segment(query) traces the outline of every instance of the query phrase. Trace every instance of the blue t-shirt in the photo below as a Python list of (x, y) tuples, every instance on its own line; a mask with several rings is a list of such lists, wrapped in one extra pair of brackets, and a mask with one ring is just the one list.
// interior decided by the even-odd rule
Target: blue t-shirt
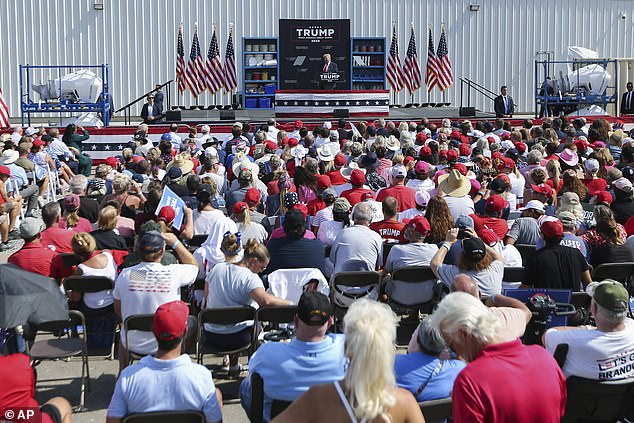
[[(586, 259), (587, 262), (589, 259), (589, 254), (586, 242), (581, 238), (569, 232), (564, 232), (564, 235), (560, 245), (578, 249)], [(540, 237), (537, 241), (536, 246), (536, 250), (542, 249), (545, 246), (543, 238)]]
[(222, 414), (211, 373), (207, 368), (192, 362), (189, 356), (184, 354), (177, 358), (170, 360), (161, 360), (151, 356), (146, 356), (136, 363), (123, 370), (117, 382), (107, 413), (111, 417), (122, 418), (133, 413), (140, 413), (162, 411), (200, 410), (204, 413), (207, 422), (217, 422), (222, 420)]
[(314, 385), (328, 383), (343, 379), (345, 372), (346, 360), (344, 354), (344, 334), (327, 334), (322, 341), (310, 343), (294, 339), (287, 343), (277, 342), (269, 342), (262, 345), (252, 356), (249, 361), (249, 377), (243, 380), (240, 387), (240, 396), (243, 408), (250, 414), (251, 396), (251, 391), (250, 379), (252, 374), (256, 372), (261, 376), (264, 382), (264, 419), (269, 422), (272, 399), (288, 401), (293, 401)]
[(420, 352), (405, 354), (398, 354), (395, 358), (395, 370), (396, 382), (398, 386), (409, 391), (413, 394), (428, 380), (427, 384), (422, 391), (416, 398), (418, 402), (446, 398), (451, 396), (454, 382), (459, 373), (466, 367), (466, 363), (460, 360), (444, 360), (442, 367), (438, 374), (430, 378), (430, 377), (439, 363), (439, 359)]

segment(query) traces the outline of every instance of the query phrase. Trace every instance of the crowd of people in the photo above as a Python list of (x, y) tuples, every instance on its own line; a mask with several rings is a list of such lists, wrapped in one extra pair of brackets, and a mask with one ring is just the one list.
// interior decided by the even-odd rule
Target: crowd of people
[[(592, 282), (592, 269), (606, 263), (634, 262), (634, 134), (625, 131), (621, 122), (560, 118), (512, 127), (509, 121), (407, 122), (324, 122), (309, 128), (299, 120), (288, 124), (235, 122), (225, 140), (213, 137), (209, 126), (188, 127), (185, 135), (177, 124), (164, 134), (155, 134), (143, 123), (123, 150), (95, 167), (81, 145), (90, 135), (84, 128), (68, 125), (61, 136), (56, 128), (19, 128), (1, 136), (0, 181), (0, 233), (5, 250), (12, 239), (21, 238), (25, 244), (7, 260), (25, 270), (62, 280), (69, 275), (105, 276), (115, 281), (114, 290), (85, 294), (69, 292), (69, 304), (89, 317), (111, 311), (121, 320), (136, 314), (156, 313), (153, 333), (122, 330), (119, 346), (120, 374), (108, 413), (108, 422), (118, 422), (129, 413), (176, 409), (199, 409), (211, 423), (222, 419), (222, 398), (207, 370), (180, 353), (190, 349), (196, 334), (195, 310), (239, 305), (259, 307), (297, 303), (296, 336), (290, 343), (266, 343), (250, 357), (248, 372), (239, 389), (247, 415), (251, 410), (250, 376), (257, 371), (264, 380), (265, 420), (270, 420), (272, 399), (295, 402), (273, 421), (281, 422), (338, 420), (410, 422), (424, 421), (417, 402), (453, 396), (454, 421), (558, 421), (565, 409), (567, 376), (576, 375), (601, 380), (634, 377), (634, 367), (625, 362), (605, 371), (621, 352), (634, 348), (634, 329), (626, 315), (630, 296), (620, 281)], [(503, 288), (526, 287), (587, 291), (596, 327), (554, 328), (545, 333), (544, 347), (522, 345), (519, 339), (532, 315), (523, 303), (503, 295)], [(343, 320), (344, 334), (332, 334), (333, 317), (331, 300), (318, 289), (304, 292), (298, 300), (271, 293), (270, 284), (280, 275), (316, 271), (320, 281), (346, 271), (380, 271), (385, 282), (381, 291), (336, 291), (334, 301), (350, 307)], [(412, 286), (391, 279), (395, 269), (427, 265), (448, 294), (414, 332), (406, 354), (394, 355), (397, 318), (385, 302), (414, 307), (438, 294), (431, 284)], [(204, 324), (202, 342), (226, 351), (254, 342), (253, 320), (232, 325)], [(561, 341), (570, 344), (569, 356), (562, 373), (550, 354)], [(234, 378), (244, 373), (237, 353), (223, 358), (223, 368)], [(523, 281), (504, 281), (505, 268), (524, 267)], [(55, 183), (60, 198), (47, 203), (44, 197), (50, 183)], [(185, 206), (162, 205), (169, 194), (180, 198)], [(61, 258), (72, 252), (80, 264), (69, 268)], [(149, 355), (128, 368), (128, 353)], [(523, 258), (518, 246), (533, 246), (534, 252)], [(25, 385), (21, 396), (28, 397), (31, 388)], [(530, 389), (514, 381), (530, 381)], [(0, 408), (7, 404), (0, 393)]]

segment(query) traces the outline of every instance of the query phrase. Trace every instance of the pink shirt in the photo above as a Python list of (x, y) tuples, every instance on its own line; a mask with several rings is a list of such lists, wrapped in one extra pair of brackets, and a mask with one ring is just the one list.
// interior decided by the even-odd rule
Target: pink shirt
[[(70, 229), (74, 232), (87, 232), (89, 233), (93, 231), (93, 227), (91, 223), (87, 219), (80, 217), (78, 223), (74, 228)], [(66, 229), (66, 223), (65, 219), (61, 219), (59, 223), (59, 227), (63, 229)]]
[[(277, 238), (282, 238), (286, 237), (286, 235), (283, 229), (283, 227), (279, 227), (274, 230), (268, 240), (272, 239)], [(315, 235), (313, 232), (306, 230), (304, 234), (304, 238), (309, 239), (316, 239)]]

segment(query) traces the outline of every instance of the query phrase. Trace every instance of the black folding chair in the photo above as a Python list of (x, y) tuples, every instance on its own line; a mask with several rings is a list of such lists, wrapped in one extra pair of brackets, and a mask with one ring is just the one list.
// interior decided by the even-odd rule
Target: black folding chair
[(331, 299), (331, 303), (333, 306), (333, 314), (336, 322), (339, 323), (345, 314), (350, 304), (357, 299), (366, 297), (377, 299), (380, 292), (381, 280), (381, 273), (374, 271), (346, 271), (335, 274), (332, 278), (330, 291)]
[(423, 414), (426, 423), (439, 423), (447, 421), (452, 421), (452, 398), (441, 399), (419, 402), (419, 406)]
[[(79, 410), (83, 409), (86, 390), (90, 391), (90, 380), (87, 347), (85, 329), (86, 325), (84, 316), (81, 312), (74, 310), (70, 310), (68, 320), (44, 322), (37, 326), (37, 333), (43, 332), (55, 335), (55, 338), (34, 342), (29, 351), (29, 355), (34, 362), (38, 362), (44, 360), (55, 360), (72, 357), (81, 356), (82, 362), (81, 388)], [(77, 326), (82, 326), (83, 331), (77, 333)], [(76, 334), (76, 336), (71, 336), (71, 334)]]
[(572, 376), (567, 379), (567, 396), (566, 410), (561, 422), (617, 422), (626, 419), (631, 420), (634, 416), (633, 410), (634, 398), (634, 379), (625, 379), (609, 381), (599, 381)]
[[(64, 279), (64, 288), (68, 291), (81, 292), (82, 294), (89, 293), (93, 293), (110, 290), (114, 289), (114, 282), (112, 279), (102, 276), (84, 276), (74, 275)], [(110, 309), (109, 311), (96, 315), (86, 317), (86, 322), (97, 321), (106, 321), (107, 318), (114, 316), (114, 312)], [(113, 329), (110, 355), (106, 358), (110, 359), (114, 359), (114, 350), (116, 341), (117, 325), (115, 324)], [(88, 336), (94, 334), (86, 330)]]
[[(297, 306), (291, 305), (273, 306), (259, 308), (256, 312), (256, 316), (255, 321), (256, 327), (262, 327), (263, 331), (273, 331), (273, 333), (269, 332), (269, 335), (275, 335), (274, 332), (279, 330), (281, 324), (294, 322), (294, 318), (297, 312)], [(288, 339), (288, 332), (282, 334), (284, 339)], [(255, 350), (259, 346), (259, 342), (255, 342), (254, 348)], [(267, 335), (265, 333), (265, 340), (267, 339)]]
[(124, 321), (124, 326), (126, 342), (127, 360), (128, 365), (133, 363), (134, 360), (138, 360), (147, 355), (136, 351), (130, 348), (130, 330), (134, 330), (152, 333), (154, 313), (150, 314), (129, 315)]
[(592, 270), (592, 280), (599, 282), (607, 278), (613, 279), (622, 283), (628, 286), (632, 277), (634, 274), (634, 262), (625, 262), (623, 263), (609, 263), (601, 264)]
[(438, 279), (429, 266), (409, 266), (396, 269), (393, 271), (391, 281), (387, 283), (392, 285), (394, 289), (398, 289), (398, 285), (403, 285), (404, 290), (412, 289), (412, 287), (407, 285), (418, 285), (415, 290), (422, 290), (426, 288), (430, 290), (431, 294), (430, 298), (426, 301), (414, 304), (405, 304), (401, 301), (396, 300), (390, 295), (389, 304), (394, 311), (400, 314), (406, 313), (415, 309), (427, 314), (431, 313), (436, 302), (438, 291), (437, 292)]
[(524, 267), (505, 267), (503, 277), (503, 288), (518, 288), (524, 280), (525, 272)]
[(234, 325), (241, 322), (255, 320), (255, 309), (247, 306), (232, 307), (210, 308), (202, 310), (198, 315), (199, 331), (197, 339), (197, 363), (203, 364), (204, 354), (225, 355), (236, 354), (250, 349), (256, 340), (257, 328), (254, 322), (253, 328), (252, 341), (247, 344), (243, 345), (231, 350), (226, 350), (207, 343), (204, 338), (204, 324), (208, 323), (222, 325)]
[(128, 415), (127, 417), (123, 418), (122, 423), (171, 423), (175, 422), (182, 423), (206, 423), (205, 415), (199, 411), (163, 411), (159, 412), (141, 413)]
[[(261, 376), (257, 372), (253, 372), (251, 376), (251, 400), (250, 419), (251, 423), (262, 423), (264, 419), (263, 417), (264, 409), (264, 382)], [(288, 401), (273, 399), (271, 404), (270, 417), (272, 419), (283, 412), (292, 402)]]
[(193, 251), (200, 247), (205, 242), (208, 237), (208, 235), (204, 234), (200, 235), (194, 235), (190, 241), (188, 242), (190, 251)]

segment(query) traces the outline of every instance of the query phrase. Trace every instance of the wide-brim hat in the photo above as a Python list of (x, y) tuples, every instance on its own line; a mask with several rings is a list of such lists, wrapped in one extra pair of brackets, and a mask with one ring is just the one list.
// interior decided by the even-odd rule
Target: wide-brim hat
[(452, 169), (448, 174), (440, 175), (439, 180), (438, 189), (448, 196), (453, 197), (462, 197), (468, 194), (471, 189), (471, 184), (466, 176), (462, 175), (458, 170)]
[(191, 157), (188, 153), (184, 152), (176, 155), (172, 161), (167, 165), (166, 170), (168, 170), (172, 167), (177, 167), (181, 169), (183, 175), (184, 175), (192, 171), (194, 167), (194, 163), (193, 163), (190, 158)]
[(333, 161), (335, 155), (330, 146), (326, 145), (323, 145), (317, 149), (317, 152), (320, 160), (326, 162)]
[(366, 169), (375, 170), (379, 167), (380, 167), (381, 163), (377, 156), (375, 152), (371, 152), (361, 157), (360, 161), (360, 165), (364, 168)]
[(397, 151), (401, 148), (400, 143), (398, 139), (392, 135), (390, 136), (389, 136), (386, 142), (386, 146), (389, 150), (393, 151)]
[(257, 178), (259, 171), (259, 165), (249, 160), (245, 157), (239, 160), (235, 160), (232, 166), (232, 170), (233, 174), (237, 177), (242, 169), (246, 169), (250, 170), (254, 178)]
[(347, 179), (351, 179), (351, 175), (354, 170), (361, 170), (364, 174), (366, 171), (365, 169), (361, 169), (357, 163), (355, 162), (350, 162), (347, 166), (341, 169), (340, 170), (341, 175)]
[(6, 165), (14, 163), (19, 157), (19, 155), (18, 151), (10, 149), (3, 151), (1, 158), (0, 156), (0, 164)]

